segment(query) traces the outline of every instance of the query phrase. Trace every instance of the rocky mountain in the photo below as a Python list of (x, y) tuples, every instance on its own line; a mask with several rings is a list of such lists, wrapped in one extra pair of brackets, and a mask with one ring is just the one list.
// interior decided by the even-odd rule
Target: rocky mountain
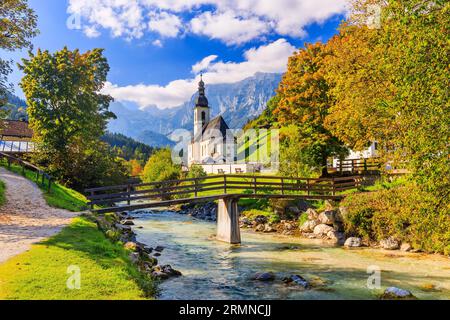
[[(259, 116), (266, 107), (267, 101), (275, 95), (275, 91), (281, 80), (281, 74), (258, 73), (253, 76), (237, 83), (227, 84), (206, 85), (206, 93), (210, 104), (212, 117), (222, 115), (230, 128), (241, 128), (250, 120)], [(196, 95), (195, 93), (190, 100), (178, 107), (162, 110), (156, 107), (150, 107), (140, 111), (135, 105), (116, 102), (111, 105), (111, 110), (117, 115), (118, 119), (111, 122), (108, 129), (112, 132), (121, 133), (153, 146), (152, 141), (162, 139), (161, 135), (166, 136), (176, 129), (180, 128), (193, 130), (193, 108)], [(144, 141), (144, 135), (151, 138)]]

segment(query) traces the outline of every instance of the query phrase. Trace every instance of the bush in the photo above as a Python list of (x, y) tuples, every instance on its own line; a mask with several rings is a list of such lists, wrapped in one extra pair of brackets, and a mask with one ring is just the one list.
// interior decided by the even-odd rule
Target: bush
[(181, 174), (181, 166), (177, 165), (173, 163), (170, 149), (163, 149), (156, 152), (150, 158), (145, 166), (142, 176), (142, 180), (146, 183), (154, 182), (158, 182), (170, 180), (176, 180), (180, 178)]
[(344, 223), (347, 235), (361, 237), (367, 240), (378, 241), (392, 236), (401, 241), (410, 243), (414, 248), (423, 250), (430, 253), (437, 253), (450, 254), (450, 207), (448, 201), (443, 203), (437, 200), (434, 195), (422, 190), (416, 184), (407, 184), (407, 185), (390, 189), (367, 193), (362, 193), (350, 195), (343, 201), (342, 206), (346, 207), (348, 212), (344, 216)]

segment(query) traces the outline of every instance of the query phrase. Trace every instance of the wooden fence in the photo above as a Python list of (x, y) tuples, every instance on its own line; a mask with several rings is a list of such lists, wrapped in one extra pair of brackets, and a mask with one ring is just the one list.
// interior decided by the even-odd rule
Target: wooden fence
[(295, 178), (268, 176), (230, 175), (222, 175), (197, 178), (150, 183), (122, 185), (88, 189), (84, 190), (92, 208), (96, 205), (102, 206), (125, 202), (129, 205), (134, 201), (153, 200), (166, 200), (174, 198), (185, 199), (216, 196), (219, 198), (228, 195), (251, 198), (256, 195), (271, 197), (275, 196), (287, 198), (291, 196), (303, 196), (307, 198), (337, 198), (338, 194), (344, 191), (354, 189), (362, 186), (364, 180), (361, 176), (323, 179)]
[(36, 182), (42, 186), (46, 186), (45, 181), (47, 180), (48, 184), (47, 185), (47, 191), (50, 192), (53, 180), (53, 177), (46, 173), (42, 170), (36, 166), (30, 163), (2, 152), (0, 152), (0, 160), (6, 160), (8, 168), (11, 169), (11, 165), (15, 163), (21, 167), (22, 173), (25, 177), (26, 169), (27, 169), (36, 173)]
[(351, 172), (353, 173), (360, 172), (379, 171), (382, 166), (380, 159), (376, 158), (365, 158), (363, 159), (348, 159), (340, 161), (340, 160), (337, 161), (336, 170), (341, 173), (344, 172)]

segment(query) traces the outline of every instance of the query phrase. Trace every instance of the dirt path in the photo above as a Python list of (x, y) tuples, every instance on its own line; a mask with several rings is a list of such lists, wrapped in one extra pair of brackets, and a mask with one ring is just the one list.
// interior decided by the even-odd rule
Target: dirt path
[(10, 172), (3, 168), (0, 168), (0, 178), (6, 185), (6, 193), (5, 191), (6, 202), (4, 206), (0, 208), (0, 263), (1, 263), (16, 255), (26, 251), (30, 248), (31, 244), (38, 242), (57, 233), (65, 226), (69, 224), (71, 219), (77, 215), (68, 211), (49, 207), (43, 197), (41, 190), (32, 182), (19, 175)]

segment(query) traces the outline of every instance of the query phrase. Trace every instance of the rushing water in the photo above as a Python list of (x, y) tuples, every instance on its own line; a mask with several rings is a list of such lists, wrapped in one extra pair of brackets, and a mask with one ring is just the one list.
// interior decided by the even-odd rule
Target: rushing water
[[(450, 261), (448, 257), (385, 251), (372, 249), (345, 249), (327, 245), (315, 240), (308, 240), (274, 234), (257, 234), (250, 231), (242, 231), (242, 246), (231, 246), (214, 240), (215, 224), (196, 220), (175, 213), (165, 212), (137, 216), (136, 225), (136, 231), (139, 241), (150, 246), (163, 245), (165, 249), (159, 258), (160, 264), (170, 264), (176, 269), (182, 272), (183, 276), (162, 282), (160, 299), (185, 299), (189, 300), (218, 299), (375, 299), (384, 290), (380, 289), (371, 290), (367, 289), (368, 267), (381, 269), (381, 287), (396, 286), (412, 291), (419, 299), (450, 299)], [(298, 287), (285, 285), (280, 278), (297, 274), (322, 286), (311, 290), (303, 290)], [(271, 271), (276, 274), (278, 280), (268, 283), (264, 283), (250, 280), (254, 273)]]

